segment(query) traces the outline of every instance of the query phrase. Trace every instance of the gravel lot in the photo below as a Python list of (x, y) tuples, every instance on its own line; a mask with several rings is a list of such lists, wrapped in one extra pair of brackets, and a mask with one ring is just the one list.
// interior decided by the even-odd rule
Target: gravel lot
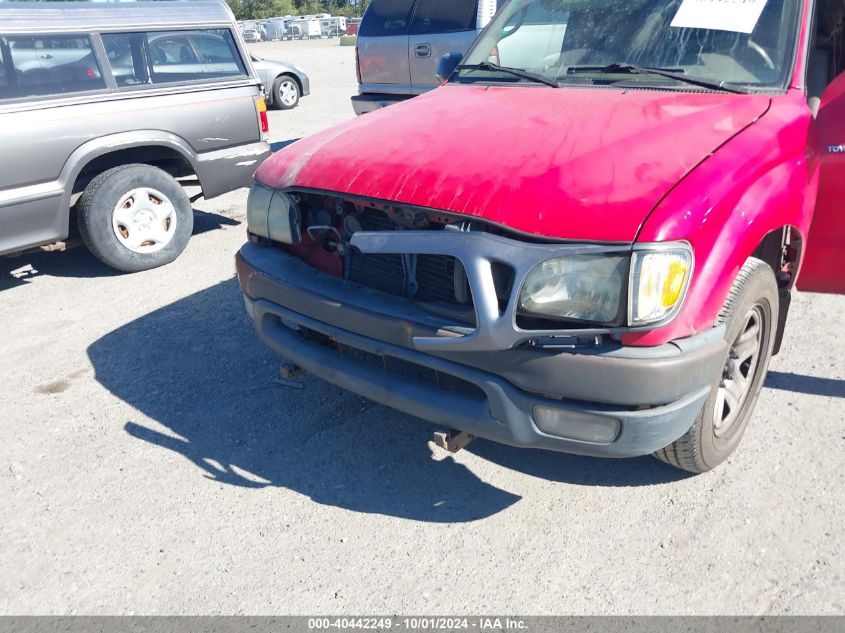
[[(131, 276), (113, 275), (83, 249), (0, 260), (0, 484), (4, 517), (0, 526), (0, 614), (99, 614), (527, 613), (842, 614), (845, 609), (845, 555), (842, 537), (845, 425), (845, 298), (802, 295), (796, 301), (787, 337), (742, 448), (728, 464), (709, 474), (691, 478), (650, 458), (608, 461), (512, 449), (478, 440), (453, 458), (429, 443), (433, 427), (305, 376), (302, 390), (277, 384), (277, 360), (258, 343), (245, 317), (233, 270), (233, 255), (244, 240), (244, 190), (210, 202), (198, 201), (197, 233), (184, 256), (168, 267)], [(354, 49), (316, 41), (256, 45), (257, 53), (295, 61), (312, 75), (313, 92), (296, 111), (270, 113), (274, 141), (292, 140), (353, 116), (348, 97), (355, 91)]]

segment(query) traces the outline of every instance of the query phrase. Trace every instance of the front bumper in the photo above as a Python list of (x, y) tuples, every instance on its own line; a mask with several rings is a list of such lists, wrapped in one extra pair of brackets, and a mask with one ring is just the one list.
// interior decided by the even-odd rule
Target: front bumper
[[(626, 457), (649, 454), (673, 442), (692, 425), (724, 363), (725, 347), (722, 329), (656, 348), (625, 348), (613, 343), (586, 350), (509, 349), (483, 352), (432, 349), (422, 353), (413, 343), (421, 337), (450, 336), (448, 325), (408, 301), (379, 293), (318, 272), (278, 249), (247, 244), (235, 258), (246, 306), (261, 340), (279, 354), (318, 377), (373, 400), (427, 420), (505, 444), (593, 456)], [(578, 417), (585, 415), (619, 422), (619, 434), (613, 441), (600, 444), (569, 439), (542, 432), (534, 420), (535, 406), (545, 406)]]

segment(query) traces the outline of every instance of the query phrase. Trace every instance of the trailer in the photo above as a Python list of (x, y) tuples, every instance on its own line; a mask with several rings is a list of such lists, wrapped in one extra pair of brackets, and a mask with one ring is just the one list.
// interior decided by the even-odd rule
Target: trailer
[(265, 29), (266, 39), (269, 41), (277, 41), (285, 39), (286, 33), (286, 26), (283, 20), (271, 19), (266, 22)]
[(319, 38), (323, 35), (319, 19), (310, 18), (312, 19), (295, 19), (290, 22), (288, 31), (292, 39), (306, 39)]
[(335, 17), (328, 17), (320, 19), (321, 33), (322, 37), (338, 37), (346, 33), (347, 29), (347, 25), (346, 18), (341, 16)]

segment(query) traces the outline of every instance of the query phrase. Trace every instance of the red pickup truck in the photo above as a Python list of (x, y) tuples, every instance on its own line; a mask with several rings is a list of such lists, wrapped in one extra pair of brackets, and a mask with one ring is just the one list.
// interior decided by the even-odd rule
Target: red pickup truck
[(749, 423), (773, 354), (778, 352), (794, 287), (813, 292), (845, 293), (845, 92), (842, 3), (805, 0), (749, 0), (740, 4), (711, 0), (514, 0), (505, 5), (463, 59), (454, 54), (441, 60), (442, 86), (423, 96), (354, 120), (293, 144), (266, 161), (257, 172), (248, 203), (249, 240), (236, 257), (247, 310), (261, 339), (291, 363), (361, 395), (469, 435), (514, 445), (596, 456), (621, 457), (651, 454), (684, 470), (703, 473), (732, 454)]

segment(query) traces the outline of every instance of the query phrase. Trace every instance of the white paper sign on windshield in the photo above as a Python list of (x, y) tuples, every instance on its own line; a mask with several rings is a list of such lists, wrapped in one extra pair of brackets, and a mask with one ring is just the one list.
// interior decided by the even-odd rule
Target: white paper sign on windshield
[(708, 29), (744, 33), (752, 33), (767, 3), (767, 0), (683, 0), (681, 5), (670, 26), (672, 27)]
[(477, 16), (477, 29), (483, 29), (491, 21), (495, 14), (497, 9), (497, 0), (480, 0)]

